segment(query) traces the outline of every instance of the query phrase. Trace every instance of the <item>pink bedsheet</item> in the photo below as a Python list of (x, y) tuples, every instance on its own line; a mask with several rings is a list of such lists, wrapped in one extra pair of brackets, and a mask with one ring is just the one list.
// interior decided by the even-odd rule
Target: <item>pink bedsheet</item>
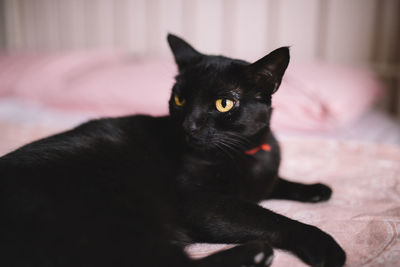
[[(309, 183), (321, 181), (332, 186), (334, 192), (331, 200), (325, 203), (313, 204), (307, 204), (288, 201), (263, 201), (261, 205), (294, 219), (315, 225), (328, 232), (341, 244), (347, 253), (347, 266), (399, 266), (400, 262), (400, 148), (393, 146), (331, 141), (291, 139), (287, 139), (282, 141), (283, 149), (283, 165), (281, 171), (283, 176), (293, 180)], [(283, 251), (277, 251), (273, 267), (306, 266), (295, 257)], [(188, 248), (188, 252), (195, 257), (204, 256), (211, 251), (226, 248), (222, 246), (212, 246), (200, 244)]]
[[(307, 204), (280, 200), (263, 201), (261, 205), (294, 219), (315, 225), (328, 232), (344, 247), (348, 256), (347, 266), (355, 267), (364, 266), (399, 266), (400, 256), (400, 147), (395, 146), (350, 142), (331, 141), (314, 139), (305, 139), (288, 138), (281, 141), (283, 150), (283, 159), (281, 171), (281, 175), (290, 179), (307, 183), (322, 182), (329, 184), (333, 188), (334, 192), (331, 200), (325, 203), (313, 204)], [(64, 126), (53, 114), (35, 123), (29, 123), (23, 120), (12, 121), (0, 120), (0, 155), (34, 139), (54, 133), (74, 124), (74, 119), (64, 122)], [(201, 257), (218, 250), (230, 247), (226, 245), (195, 244), (187, 248), (188, 253), (193, 257)], [(273, 267), (304, 266), (297, 258), (283, 251), (277, 251)]]

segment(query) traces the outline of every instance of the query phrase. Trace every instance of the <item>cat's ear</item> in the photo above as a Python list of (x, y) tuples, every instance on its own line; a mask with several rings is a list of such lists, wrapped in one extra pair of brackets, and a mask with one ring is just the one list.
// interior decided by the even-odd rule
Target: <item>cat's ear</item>
[(267, 55), (255, 62), (249, 65), (246, 69), (246, 78), (256, 83), (258, 87), (264, 88), (268, 88), (270, 95), (276, 92), (281, 82), (282, 78), (289, 63), (290, 58), (289, 49), (288, 47), (282, 47), (273, 51)]
[(190, 45), (182, 39), (172, 34), (168, 34), (167, 39), (170, 47), (173, 53), (174, 57), (180, 71), (181, 70), (185, 68), (185, 67), (198, 61), (202, 56), (202, 54), (197, 51)]

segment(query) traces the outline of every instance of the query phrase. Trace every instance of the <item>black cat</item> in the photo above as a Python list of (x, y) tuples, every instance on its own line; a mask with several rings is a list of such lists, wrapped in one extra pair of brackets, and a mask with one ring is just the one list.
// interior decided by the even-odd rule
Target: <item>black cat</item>
[[(312, 266), (342, 266), (345, 261), (345, 253), (331, 236), (315, 227), (295, 221), (258, 206), (257, 201), (274, 198), (311, 202), (328, 200), (331, 194), (329, 187), (321, 184), (304, 185), (287, 181), (278, 176), (280, 157), (279, 146), (269, 127), (271, 111), (271, 96), (278, 88), (289, 61), (289, 50), (285, 47), (279, 48), (253, 64), (220, 56), (210, 56), (199, 53), (184, 41), (170, 34), (168, 40), (179, 69), (169, 102), (170, 115), (165, 117), (135, 116), (94, 120), (69, 131), (31, 143), (0, 158), (0, 266), (172, 266), (176, 267), (187, 266), (270, 266), (273, 254), (272, 247), (290, 251)], [(191, 260), (183, 253), (182, 246), (194, 242), (225, 243), (243, 244), (200, 260)]]

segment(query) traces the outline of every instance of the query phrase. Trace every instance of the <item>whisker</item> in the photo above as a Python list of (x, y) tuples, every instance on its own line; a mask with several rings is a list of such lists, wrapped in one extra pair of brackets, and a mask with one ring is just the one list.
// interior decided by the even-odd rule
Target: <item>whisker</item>
[(237, 144), (231, 142), (225, 139), (221, 139), (220, 142), (220, 144), (224, 145), (226, 148), (233, 152), (237, 154), (241, 152), (240, 149)]
[(243, 154), (243, 150), (244, 151), (249, 148), (248, 147), (252, 145), (252, 142), (247, 138), (236, 133), (230, 132), (229, 132), (222, 133), (216, 133), (214, 136), (214, 145), (221, 151), (232, 159)]
[(224, 140), (227, 143), (236, 148), (240, 150), (242, 150), (246, 148), (246, 144), (243, 141), (239, 140), (238, 140), (230, 137), (225, 136), (225, 137), (220, 139)]
[(237, 138), (249, 145), (253, 143), (247, 138), (236, 133), (229, 132), (227, 133), (226, 134), (226, 135), (232, 138), (233, 136), (233, 138)]
[(233, 158), (231, 154), (229, 153), (230, 152), (225, 150), (223, 145), (218, 142), (218, 143), (215, 144), (217, 148), (233, 160)]

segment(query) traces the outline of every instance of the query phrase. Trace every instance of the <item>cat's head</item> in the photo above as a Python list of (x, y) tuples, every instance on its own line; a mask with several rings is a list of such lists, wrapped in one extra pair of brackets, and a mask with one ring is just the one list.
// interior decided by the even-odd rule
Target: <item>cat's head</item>
[(182, 39), (170, 34), (168, 40), (179, 70), (172, 92), (169, 103), (170, 115), (182, 128), (186, 136), (187, 143), (195, 148), (203, 150), (215, 149), (236, 150), (245, 149), (257, 142), (257, 138), (268, 133), (271, 111), (271, 96), (278, 88), (289, 62), (289, 50), (286, 46), (279, 48), (257, 61), (251, 64), (245, 61), (233, 59), (221, 56), (205, 55), (197, 51)]

